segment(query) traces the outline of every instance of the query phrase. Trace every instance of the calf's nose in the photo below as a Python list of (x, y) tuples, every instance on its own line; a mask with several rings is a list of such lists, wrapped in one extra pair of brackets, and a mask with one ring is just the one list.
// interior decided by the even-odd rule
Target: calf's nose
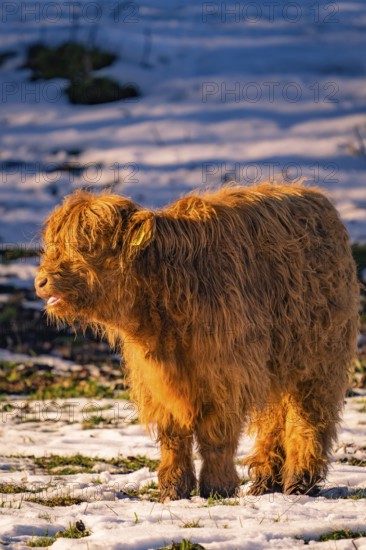
[(36, 278), (35, 283), (35, 285), (36, 289), (40, 289), (44, 287), (47, 283), (48, 281), (47, 277), (44, 277), (40, 278)]

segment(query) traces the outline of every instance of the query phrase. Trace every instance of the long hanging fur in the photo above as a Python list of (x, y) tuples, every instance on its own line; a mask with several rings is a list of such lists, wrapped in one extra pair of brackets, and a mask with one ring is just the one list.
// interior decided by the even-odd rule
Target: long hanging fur
[(37, 279), (47, 277), (46, 293), (62, 297), (58, 305), (46, 308), (53, 319), (88, 324), (106, 334), (112, 345), (121, 347), (128, 368), (133, 399), (138, 403), (140, 418), (149, 426), (157, 426), (162, 448), (162, 462), (159, 474), (162, 497), (178, 498), (187, 496), (196, 483), (191, 455), (192, 437), (196, 436), (203, 463), (200, 479), (200, 492), (204, 497), (214, 492), (233, 494), (238, 483), (234, 461), (239, 435), (246, 424), (257, 437), (256, 448), (247, 460), (253, 480), (252, 492), (257, 495), (272, 489), (288, 492), (314, 492), (314, 488), (326, 475), (329, 454), (336, 435), (351, 362), (355, 352), (358, 323), (358, 285), (348, 235), (335, 209), (319, 189), (296, 186), (263, 184), (248, 188), (230, 185), (215, 192), (196, 193), (181, 199), (161, 211), (145, 210), (123, 197), (78, 192), (68, 197), (46, 222), (44, 259)]

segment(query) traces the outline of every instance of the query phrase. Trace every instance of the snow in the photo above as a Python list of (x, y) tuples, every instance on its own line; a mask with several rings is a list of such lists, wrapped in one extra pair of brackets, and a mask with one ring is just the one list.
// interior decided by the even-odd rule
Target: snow
[[(37, 243), (42, 221), (65, 194), (80, 186), (99, 188), (112, 185), (116, 192), (128, 195), (144, 205), (158, 207), (194, 188), (219, 185), (223, 180), (233, 178), (246, 185), (265, 178), (292, 181), (305, 176), (309, 185), (319, 185), (330, 192), (354, 240), (366, 241), (366, 157), (357, 153), (361, 146), (356, 136), (356, 129), (365, 138), (365, 34), (366, 8), (364, 2), (318, 3), (310, 5), (281, 2), (271, 5), (266, 2), (224, 4), (168, 1), (118, 4), (110, 0), (104, 2), (50, 3), (43, 0), (39, 2), (5, 3), (3, 9), (2, 49), (16, 52), (0, 70), (0, 83), (4, 108), (1, 137), (0, 240), (5, 243)], [(63, 91), (66, 80), (28, 82), (29, 71), (21, 68), (27, 46), (40, 38), (50, 44), (57, 44), (72, 37), (94, 43), (120, 55), (112, 66), (98, 72), (124, 82), (136, 82), (142, 93), (142, 98), (90, 107), (69, 105)], [(80, 175), (59, 170), (64, 161), (88, 168)], [(75, 28), (72, 12), (79, 13), (79, 25)], [(78, 156), (67, 153), (73, 149), (82, 149)]]
[[(120, 3), (110, 0), (102, 2), (3, 2), (1, 9), (2, 33), (0, 53), (12, 49), (16, 54), (0, 67), (0, 82), (2, 106), (0, 144), (0, 242), (3, 247), (23, 246), (37, 249), (42, 222), (66, 194), (83, 185), (98, 189), (108, 186), (148, 207), (159, 207), (190, 190), (232, 179), (247, 185), (262, 179), (293, 181), (306, 176), (308, 185), (317, 185), (329, 191), (354, 241), (366, 242), (366, 158), (356, 131), (366, 140), (365, 91), (366, 4), (360, 0), (334, 3), (259, 2), (226, 4), (240, 11), (234, 16), (224, 12), (226, 3), (165, 0)], [(19, 409), (26, 399), (10, 399), (15, 409), (0, 412), (0, 483), (25, 483), (28, 492), (2, 495), (0, 506), (0, 543), (10, 550), (25, 549), (33, 536), (52, 535), (80, 518), (93, 533), (82, 540), (58, 539), (51, 548), (66, 550), (80, 549), (141, 550), (156, 548), (183, 538), (198, 542), (210, 550), (259, 550), (300, 548), (309, 539), (309, 547), (330, 550), (366, 549), (366, 539), (315, 542), (316, 537), (336, 529), (366, 530), (365, 499), (340, 498), (355, 490), (366, 488), (366, 468), (338, 462), (341, 457), (365, 459), (366, 413), (360, 412), (360, 397), (348, 398), (326, 490), (319, 498), (275, 494), (249, 498), (244, 485), (238, 502), (210, 505), (200, 497), (162, 504), (125, 496), (124, 487), (140, 488), (157, 477), (146, 468), (124, 475), (114, 473), (106, 466), (91, 474), (49, 476), (36, 471), (30, 456), (83, 454), (104, 459), (138, 454), (157, 459), (160, 451), (141, 426), (130, 422), (131, 404), (104, 400), (97, 404), (112, 407), (101, 414), (114, 416), (119, 423), (110, 428), (81, 429), (88, 403), (81, 398), (53, 403), (32, 402), (30, 417)], [(80, 40), (89, 41), (119, 55), (118, 61), (98, 74), (137, 84), (143, 95), (134, 100), (90, 107), (69, 105), (63, 92), (66, 80), (29, 82), (29, 71), (22, 67), (27, 46), (42, 38), (48, 44), (58, 44), (74, 35)], [(38, 262), (30, 258), (0, 266), (0, 283), (31, 289)], [(44, 497), (59, 491), (84, 499), (82, 504), (53, 508), (25, 501), (30, 489), (41, 486)], [(67, 372), (72, 363), (46, 355), (36, 359)], [(243, 434), (237, 455), (244, 458), (253, 442)], [(59, 169), (65, 163), (87, 167), (81, 175)], [(0, 350), (0, 359), (22, 361), (27, 357)], [(80, 10), (79, 27), (73, 27), (71, 9)], [(182, 526), (199, 519), (199, 528)], [(198, 472), (201, 461), (196, 453), (195, 464)], [(246, 469), (238, 466), (240, 476), (246, 476)], [(146, 54), (151, 36), (151, 52)]]
[(34, 281), (37, 271), (36, 259), (32, 258), (22, 258), (9, 264), (0, 264), (0, 285), (7, 285), (19, 288), (34, 288)]
[[(99, 409), (95, 414), (122, 419), (120, 428), (83, 430), (80, 422), (91, 414), (91, 403), (84, 399), (60, 400), (53, 402), (29, 402), (31, 409), (21, 414), (22, 400), (11, 400), (14, 410), (2, 413), (1, 424), (2, 437), (0, 445), (0, 483), (12, 483), (27, 486), (23, 493), (15, 494), (3, 494), (0, 518), (0, 540), (11, 550), (23, 549), (32, 536), (43, 536), (47, 531), (51, 535), (68, 527), (70, 523), (81, 519), (92, 534), (83, 540), (58, 539), (52, 547), (57, 549), (100, 548), (142, 550), (159, 547), (184, 538), (200, 543), (208, 549), (288, 549), (302, 547), (306, 539), (311, 547), (345, 549), (352, 548), (350, 540), (322, 543), (313, 540), (325, 533), (342, 529), (365, 530), (366, 512), (364, 499), (341, 498), (358, 489), (366, 489), (366, 468), (336, 462), (343, 457), (365, 457), (365, 413), (360, 412), (362, 398), (358, 397), (348, 398), (337, 449), (334, 456), (327, 482), (320, 497), (282, 495), (278, 493), (257, 497), (246, 495), (248, 485), (242, 486), (240, 497), (226, 500), (223, 504), (209, 505), (208, 501), (197, 496), (189, 500), (160, 503), (127, 496), (125, 491), (142, 487), (151, 481), (157, 481), (156, 472), (145, 467), (126, 475), (113, 473), (108, 465), (99, 463), (95, 473), (51, 476), (36, 472), (29, 456), (72, 455), (79, 453), (90, 457), (109, 458), (139, 454), (154, 459), (159, 458), (159, 450), (142, 426), (129, 423), (128, 402), (108, 400), (93, 401), (93, 405)], [(45, 498), (63, 495), (82, 498), (83, 502), (72, 506), (52, 508), (25, 501), (36, 488), (40, 491), (35, 496)], [(238, 457), (244, 457), (254, 442), (244, 434), (239, 444)], [(358, 549), (366, 548), (366, 538), (355, 540)], [(238, 465), (238, 472), (241, 477), (247, 474), (246, 468)], [(198, 472), (200, 465), (199, 454), (195, 453), (195, 465)], [(199, 528), (183, 526), (199, 520)]]

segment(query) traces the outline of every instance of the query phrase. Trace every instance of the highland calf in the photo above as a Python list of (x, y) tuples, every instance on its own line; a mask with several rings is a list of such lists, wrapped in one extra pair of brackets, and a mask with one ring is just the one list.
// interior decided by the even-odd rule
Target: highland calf
[(145, 210), (124, 197), (106, 194), (96, 195), (81, 190), (72, 195), (47, 220), (44, 235), (45, 252), (36, 281), (37, 294), (47, 301), (46, 310), (52, 319), (92, 327), (104, 333), (112, 344), (122, 351), (129, 374), (132, 398), (138, 405), (140, 418), (149, 426), (156, 426), (161, 448), (161, 463), (158, 474), (162, 499), (188, 498), (196, 483), (191, 447), (195, 438), (203, 461), (199, 479), (200, 496), (235, 494), (239, 481), (234, 461), (240, 435), (245, 425), (257, 437), (253, 453), (246, 459), (252, 480), (251, 494), (262, 494), (269, 491), (315, 494), (318, 483), (324, 480), (345, 394), (350, 365), (355, 352), (358, 321), (358, 285), (347, 233), (331, 203), (318, 189), (295, 186), (263, 184), (253, 187), (228, 186), (216, 191), (188, 196), (159, 211)]

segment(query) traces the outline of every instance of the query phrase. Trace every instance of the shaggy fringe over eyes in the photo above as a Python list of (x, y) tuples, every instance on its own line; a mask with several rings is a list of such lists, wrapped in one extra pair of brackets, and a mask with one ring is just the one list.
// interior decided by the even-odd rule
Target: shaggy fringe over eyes
[(62, 207), (56, 210), (46, 222), (45, 241), (50, 242), (73, 243), (78, 251), (92, 251), (98, 245), (114, 249), (121, 244), (120, 238), (126, 216), (138, 209), (131, 201), (111, 195), (103, 195), (97, 196), (85, 191), (79, 191), (66, 198)]

